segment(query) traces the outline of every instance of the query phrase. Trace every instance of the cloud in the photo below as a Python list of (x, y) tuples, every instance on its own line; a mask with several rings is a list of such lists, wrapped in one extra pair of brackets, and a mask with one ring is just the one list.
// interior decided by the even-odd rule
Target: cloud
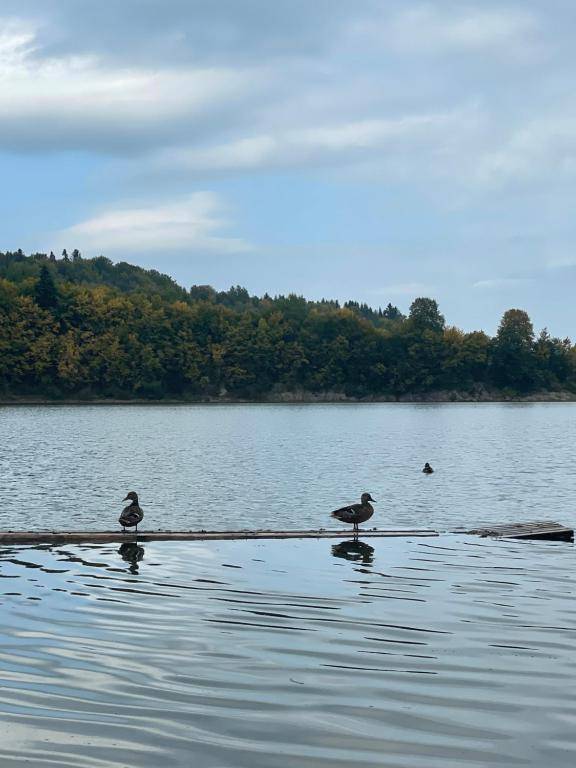
[[(408, 4), (370, 0), (354, 11), (344, 0), (317, 0), (312, 9), (302, 0), (287, 4), (250, 0), (240, 3), (224, 0), (216, 4), (201, 0), (166, 0), (161, 9), (156, 0), (125, 0), (112, 16), (108, 4), (87, 0), (80, 15), (77, 0), (50, 0), (39, 9), (39, 4), (22, 0), (18, 4), (7, 2), (22, 18), (0, 21), (0, 149), (16, 152), (85, 151), (135, 159), (139, 177), (160, 171), (207, 175), (296, 168), (311, 172), (329, 168), (385, 181), (413, 179), (421, 184), (447, 178), (456, 190), (466, 184), (481, 189), (502, 178), (521, 175), (530, 163), (530, 143), (522, 134), (525, 125), (504, 125), (485, 97), (463, 92), (456, 73), (440, 72), (445, 94), (429, 86), (430, 71), (423, 59), (431, 49), (457, 54), (462, 49), (487, 51), (500, 46), (505, 52), (536, 37), (537, 19), (529, 9), (455, 5), (450, 2)], [(393, 57), (407, 46), (414, 46), (408, 64)], [(303, 14), (296, 23), (296, 8)], [(539, 150), (533, 139), (532, 154)]]
[(197, 192), (185, 198), (155, 205), (105, 210), (93, 217), (78, 223), (56, 234), (57, 247), (76, 247), (89, 254), (140, 251), (198, 251), (225, 254), (233, 254), (251, 249), (249, 244), (240, 239), (232, 238), (221, 233), (227, 229), (227, 222), (222, 216), (223, 205), (217, 196), (209, 192)]
[(115, 67), (94, 57), (84, 56), (39, 59), (34, 56), (37, 44), (37, 31), (24, 25), (0, 20), (0, 102), (2, 106), (0, 126), (0, 147), (14, 150), (39, 149), (116, 151), (131, 152), (200, 133), (220, 117), (223, 112), (250, 102), (250, 97), (265, 85), (266, 74), (238, 68), (173, 68)]
[(32, 44), (35, 36), (28, 26), (14, 19), (0, 20), (0, 63), (5, 73), (6, 67), (9, 70), (22, 63), (32, 48)]
[(576, 172), (576, 116), (569, 114), (552, 115), (544, 119), (531, 120), (511, 132), (510, 136), (495, 150), (487, 152), (479, 159), (476, 171), (478, 180), (484, 184), (500, 184), (508, 182), (528, 181), (549, 176), (574, 176)]
[(505, 289), (530, 285), (534, 282), (534, 278), (529, 278), (526, 277), (522, 278), (499, 278), (479, 280), (473, 284), (473, 288), (485, 290), (496, 290)]
[[(166, 150), (159, 153), (151, 163), (157, 168), (196, 171), (233, 171), (320, 166), (328, 164), (343, 164), (362, 161), (368, 156), (387, 160), (390, 167), (402, 171), (413, 168), (416, 152), (420, 158), (422, 151), (444, 155), (453, 139), (460, 141), (477, 123), (476, 109), (472, 107), (452, 112), (408, 115), (396, 118), (363, 120), (314, 125), (292, 130), (281, 130), (244, 137), (223, 144)], [(406, 151), (412, 155), (411, 160), (405, 157)]]
[(524, 9), (500, 7), (463, 7), (451, 4), (425, 3), (410, 6), (393, 17), (384, 24), (383, 36), (394, 49), (427, 54), (434, 53), (499, 51), (508, 56), (512, 53), (525, 55), (529, 46), (533, 45), (539, 25), (535, 15)]
[[(99, 0), (2, 0), (2, 13), (26, 17), (41, 27), (43, 32), (39, 55), (45, 57), (74, 55), (88, 51), (121, 62), (143, 61), (162, 65), (166, 60), (180, 64), (199, 64), (225, 60), (234, 63), (255, 61), (266, 55), (267, 59), (284, 58), (288, 55), (311, 56), (324, 50), (355, 13), (351, 10), (349, 0), (276, 0), (163, 0), (122, 0), (117, 3)], [(380, 0), (363, 0), (368, 12), (379, 5)]]

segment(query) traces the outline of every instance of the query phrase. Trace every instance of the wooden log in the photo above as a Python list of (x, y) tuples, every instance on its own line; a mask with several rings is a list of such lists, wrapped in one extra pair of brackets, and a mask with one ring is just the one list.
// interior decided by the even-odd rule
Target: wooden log
[[(352, 530), (321, 530), (283, 531), (251, 530), (241, 531), (146, 531), (133, 532), (111, 531), (87, 531), (83, 532), (73, 531), (0, 531), (0, 544), (11, 544), (108, 543), (130, 541), (144, 542), (165, 540), (170, 541), (196, 541), (262, 539), (322, 539), (326, 538), (347, 539), (355, 538)], [(393, 537), (434, 537), (440, 535), (435, 531), (426, 529), (406, 530), (372, 530), (359, 531), (358, 538)]]

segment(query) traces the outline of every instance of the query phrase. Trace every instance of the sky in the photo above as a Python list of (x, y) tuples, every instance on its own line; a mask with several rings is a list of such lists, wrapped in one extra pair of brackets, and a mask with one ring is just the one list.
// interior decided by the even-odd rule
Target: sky
[(571, 0), (504, 2), (482, 1), (343, 0), (2, 0), (0, 7), (0, 250), (46, 251), (78, 248), (86, 256), (103, 255), (167, 272), (183, 285), (210, 284), (220, 290), (239, 283), (255, 294), (299, 293), (311, 298), (355, 299), (379, 307), (391, 302), (405, 311), (418, 295), (436, 298), (449, 324), (494, 332), (506, 308), (527, 309), (537, 330), (545, 326), (555, 335), (576, 337), (576, 216), (576, 51), (573, 44), (576, 8)]

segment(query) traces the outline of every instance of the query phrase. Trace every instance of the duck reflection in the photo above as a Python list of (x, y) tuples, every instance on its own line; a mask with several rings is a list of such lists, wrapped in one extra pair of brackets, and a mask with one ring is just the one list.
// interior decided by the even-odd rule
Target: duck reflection
[(374, 547), (356, 538), (354, 539), (341, 542), (332, 546), (332, 556), (366, 564), (373, 564)]
[(139, 570), (138, 563), (144, 559), (145, 551), (143, 547), (134, 542), (124, 542), (120, 547), (118, 551), (123, 560), (130, 564), (128, 570), (134, 574), (138, 574)]

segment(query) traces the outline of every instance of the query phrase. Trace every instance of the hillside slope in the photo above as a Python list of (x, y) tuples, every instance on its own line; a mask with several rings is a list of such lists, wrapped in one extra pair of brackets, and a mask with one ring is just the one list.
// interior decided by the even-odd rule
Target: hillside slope
[(180, 287), (171, 277), (122, 262), (115, 264), (103, 257), (84, 259), (77, 251), (58, 259), (51, 254), (25, 255), (21, 252), (0, 253), (0, 395), (5, 399), (27, 397), (62, 399), (188, 399), (209, 398), (254, 399), (307, 397), (322, 399), (427, 397), (442, 390), (472, 397), (529, 395), (538, 392), (576, 392), (576, 351), (570, 341), (552, 338), (544, 331), (536, 338), (527, 314), (515, 308), (506, 312), (494, 339), (481, 332), (466, 333), (446, 325), (434, 299), (416, 298), (406, 318), (394, 305), (379, 310), (351, 301), (342, 306), (334, 300), (309, 301), (299, 296), (255, 297), (239, 286), (220, 293), (209, 286)]

